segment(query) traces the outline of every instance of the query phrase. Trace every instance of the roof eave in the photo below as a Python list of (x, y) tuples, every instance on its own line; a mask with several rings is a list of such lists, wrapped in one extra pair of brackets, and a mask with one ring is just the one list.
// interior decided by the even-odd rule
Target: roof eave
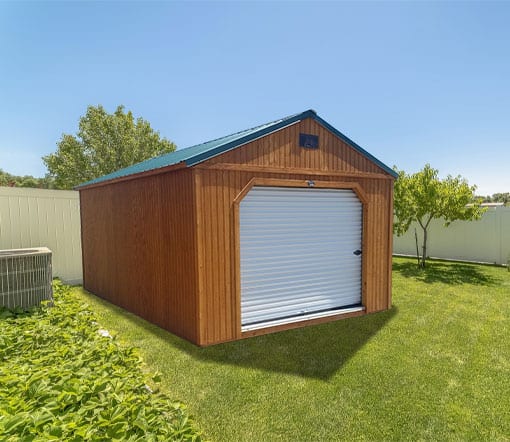
[(117, 183), (127, 181), (134, 179), (142, 178), (186, 168), (187, 166), (185, 162), (181, 160), (181, 162), (167, 166), (165, 166), (158, 168), (118, 177), (106, 180), (95, 182), (84, 183), (72, 188), (75, 190), (81, 191), (81, 190), (94, 188)]
[(314, 110), (310, 109), (301, 113), (282, 120), (274, 124), (247, 135), (191, 157), (175, 164), (145, 171), (109, 179), (84, 183), (74, 187), (75, 190), (80, 190), (93, 188), (129, 180), (158, 174), (194, 166), (229, 151), (285, 128), (305, 119), (311, 118), (338, 137), (362, 155), (374, 163), (393, 178), (397, 178), (398, 174), (392, 169), (372, 155), (320, 117), (317, 114)]
[(246, 136), (215, 148), (209, 151), (197, 155), (185, 161), (188, 166), (193, 166), (210, 159), (216, 156), (234, 149), (255, 140), (294, 124), (307, 118), (311, 118), (320, 124), (345, 142), (361, 154), (376, 164), (384, 171), (394, 178), (398, 177), (398, 173), (365, 150), (360, 146), (317, 115), (315, 111), (310, 109), (278, 123)]
[(398, 173), (368, 152), (352, 140), (332, 126), (327, 122), (317, 115), (316, 114), (313, 118), (320, 124), (352, 147), (361, 154), (369, 159), (394, 178), (398, 178)]
[(193, 166), (202, 162), (251, 142), (282, 129), (290, 126), (306, 118), (316, 115), (313, 111), (308, 111), (297, 115), (289, 119), (283, 120), (277, 124), (273, 125), (220, 146), (203, 153), (197, 155), (185, 161), (188, 166)]

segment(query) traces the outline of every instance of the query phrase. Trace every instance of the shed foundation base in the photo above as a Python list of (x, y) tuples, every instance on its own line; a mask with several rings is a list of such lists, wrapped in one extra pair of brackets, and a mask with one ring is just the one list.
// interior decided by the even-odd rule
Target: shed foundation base
[(243, 327), (242, 330), (241, 337), (244, 338), (266, 334), (274, 332), (317, 324), (329, 322), (336, 320), (345, 319), (351, 317), (362, 316), (367, 312), (363, 305), (358, 307), (353, 307), (332, 311), (301, 316), (291, 319), (270, 321), (250, 326)]

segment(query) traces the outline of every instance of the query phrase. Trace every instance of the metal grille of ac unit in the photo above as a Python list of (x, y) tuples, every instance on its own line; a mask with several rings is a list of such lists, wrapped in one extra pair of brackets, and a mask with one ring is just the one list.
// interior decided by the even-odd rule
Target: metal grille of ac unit
[(0, 250), (0, 305), (12, 309), (18, 307), (27, 308), (38, 305), (44, 300), (52, 300), (52, 252), (47, 248), (34, 248), (30, 249)]

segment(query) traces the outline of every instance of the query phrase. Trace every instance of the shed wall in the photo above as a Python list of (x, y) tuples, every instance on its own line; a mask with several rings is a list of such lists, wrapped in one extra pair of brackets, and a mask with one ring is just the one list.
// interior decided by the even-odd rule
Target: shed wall
[[(199, 231), (198, 242), (201, 246), (198, 257), (200, 269), (204, 270), (199, 273), (201, 290), (199, 301), (201, 322), (200, 335), (200, 344), (204, 345), (240, 338), (239, 300), (236, 291), (236, 281), (235, 232), (234, 200), (244, 187), (254, 178), (292, 179), (305, 181), (311, 179), (323, 181), (357, 183), (367, 197), (364, 239), (364, 272), (363, 277), (364, 303), (368, 313), (388, 309), (391, 304), (392, 203), (393, 179), (374, 164), (321, 126), (311, 120), (306, 120), (212, 159), (195, 168)], [(299, 132), (319, 135), (319, 149), (306, 149), (298, 147)]]
[[(298, 170), (313, 170), (322, 175), (339, 172), (355, 174), (382, 174), (389, 178), (388, 174), (376, 164), (337, 137), (314, 120), (310, 119), (305, 119), (281, 130), (211, 159), (204, 163), (210, 166), (219, 165), (223, 168), (227, 168), (231, 165), (241, 165), (252, 170), (271, 168), (283, 169), (293, 174)], [(314, 149), (298, 147), (299, 133), (315, 135), (319, 136), (319, 149)]]
[(84, 272), (84, 287), (97, 295), (189, 340), (196, 341), (197, 335), (196, 274), (194, 193), (192, 171), (188, 169), (81, 190), (82, 236)]

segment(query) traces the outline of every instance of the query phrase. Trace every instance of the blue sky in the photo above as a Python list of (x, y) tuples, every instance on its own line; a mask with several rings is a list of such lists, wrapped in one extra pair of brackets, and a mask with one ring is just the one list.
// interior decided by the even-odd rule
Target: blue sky
[(444, 176), (461, 174), (478, 187), (480, 195), (510, 190), (510, 3), (484, 2), (326, 2), (164, 2), (154, 3), (0, 2), (0, 168), (11, 173), (43, 176), (46, 171), (40, 157), (54, 151), (62, 133), (76, 133), (78, 120), (89, 104), (102, 104), (111, 112), (120, 103), (149, 121), (154, 128), (181, 148), (312, 108), (337, 128), (384, 162), (413, 173), (428, 162)]

